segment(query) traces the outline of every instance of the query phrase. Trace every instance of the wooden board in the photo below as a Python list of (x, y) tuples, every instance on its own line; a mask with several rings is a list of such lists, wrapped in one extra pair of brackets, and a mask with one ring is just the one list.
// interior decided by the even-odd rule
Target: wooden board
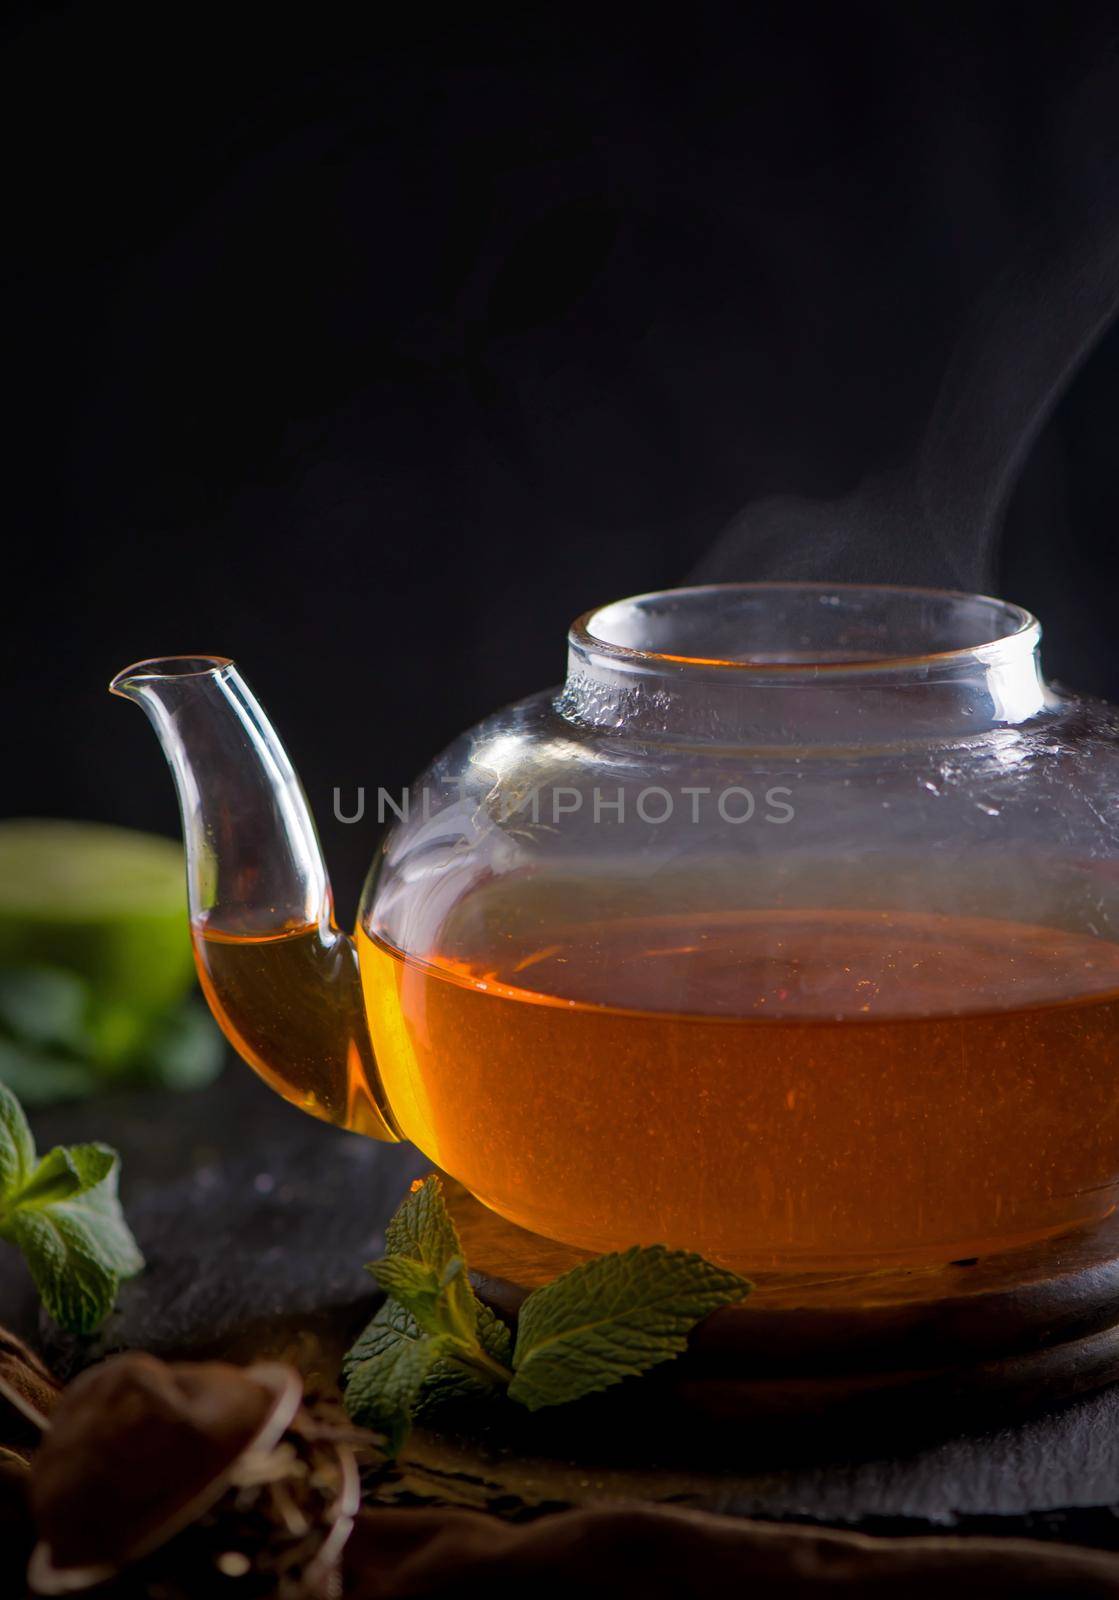
[[(1119, 1216), (1099, 1225), (1007, 1254), (939, 1267), (852, 1275), (756, 1275), (754, 1291), (742, 1305), (717, 1312), (697, 1329), (687, 1354), (658, 1375), (655, 1397), (643, 1384), (644, 1403), (678, 1439), (692, 1434), (707, 1453), (719, 1432), (733, 1436), (738, 1450), (741, 1426), (761, 1429), (769, 1451), (777, 1433), (793, 1452), (845, 1440), (903, 1436), (907, 1441), (1001, 1420), (1119, 1381)], [(485, 1208), (450, 1179), (447, 1196), (482, 1298), (511, 1321), (526, 1294), (587, 1257), (585, 1253), (530, 1234)], [(641, 1418), (626, 1415), (627, 1430)]]

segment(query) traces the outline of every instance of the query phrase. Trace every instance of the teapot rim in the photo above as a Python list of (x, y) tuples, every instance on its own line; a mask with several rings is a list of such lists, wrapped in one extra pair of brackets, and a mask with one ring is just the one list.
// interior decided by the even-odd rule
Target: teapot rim
[[(761, 679), (869, 673), (879, 674), (982, 662), (989, 665), (1036, 649), (1043, 631), (1037, 617), (1026, 608), (991, 595), (930, 586), (790, 580), (759, 581), (692, 585), (648, 591), (590, 608), (574, 620), (567, 635), (571, 646), (580, 655), (604, 657), (621, 665), (678, 671), (693, 669), (706, 673), (747, 675)], [(774, 595), (792, 593), (819, 595), (825, 604), (830, 597), (895, 596), (900, 600), (955, 602), (986, 608), (1004, 620), (1006, 626), (975, 642), (942, 649), (849, 655), (841, 659), (761, 659), (754, 657), (704, 656), (620, 643), (593, 631), (610, 612), (729, 594)]]

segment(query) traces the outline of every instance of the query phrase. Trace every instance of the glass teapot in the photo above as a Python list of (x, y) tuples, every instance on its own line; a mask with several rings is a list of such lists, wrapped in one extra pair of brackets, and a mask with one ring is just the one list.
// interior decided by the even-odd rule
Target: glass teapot
[(682, 589), (611, 603), (572, 625), (566, 683), (492, 716), (455, 742), (392, 808), (395, 816), (365, 885), (354, 940), (335, 927), (329, 882), (305, 797), (275, 732), (230, 660), (180, 656), (134, 664), (111, 687), (146, 708), (176, 777), (186, 840), (190, 912), (201, 981), (216, 1018), (243, 1058), (284, 1097), (315, 1115), (381, 1139), (409, 1139), (495, 1211), (530, 1230), (596, 1251), (661, 1240), (742, 1267), (796, 1270), (942, 1262), (1024, 1244), (1102, 1217), (1119, 1194), (1119, 726), (1113, 710), (1051, 689), (1040, 674), (1036, 619), (1000, 600), (934, 590), (762, 583)]

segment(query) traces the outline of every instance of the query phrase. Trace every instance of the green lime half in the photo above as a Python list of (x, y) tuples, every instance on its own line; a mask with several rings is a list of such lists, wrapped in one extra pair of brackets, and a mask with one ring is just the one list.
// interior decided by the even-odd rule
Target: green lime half
[(188, 928), (183, 851), (178, 845), (157, 836), (93, 823), (34, 819), (0, 821), (0, 965), (43, 965), (67, 968), (87, 976), (100, 1000), (119, 1002), (135, 1013), (154, 1014), (178, 1000), (192, 984), (193, 965)]

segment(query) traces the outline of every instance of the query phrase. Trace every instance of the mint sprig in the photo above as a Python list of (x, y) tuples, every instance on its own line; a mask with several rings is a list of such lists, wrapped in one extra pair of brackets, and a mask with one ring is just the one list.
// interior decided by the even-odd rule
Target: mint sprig
[(515, 1345), (509, 1329), (476, 1297), (470, 1285), (461, 1244), (445, 1203), (441, 1181), (434, 1175), (415, 1185), (386, 1231), (387, 1256), (367, 1268), (389, 1296), (343, 1360), (347, 1410), (354, 1421), (383, 1431), (394, 1454), (400, 1448), (412, 1423), (455, 1397), (504, 1394), (531, 1410), (577, 1400), (674, 1358), (685, 1348), (689, 1330), (712, 1311), (745, 1298), (751, 1287), (747, 1280), (692, 1253), (654, 1245), (596, 1257), (530, 1294), (521, 1306)]
[(119, 1157), (102, 1143), (55, 1148), (40, 1159), (23, 1109), (13, 1092), (0, 1082), (0, 1236), (22, 1251), (46, 1310), (65, 1331), (84, 1334), (95, 1331), (115, 1305), (121, 1281), (141, 1271), (144, 1261), (123, 1215), (118, 1196)]
[(740, 1276), (709, 1263), (700, 1255), (654, 1245), (596, 1257), (529, 1295), (520, 1310), (510, 1397), (534, 1411), (597, 1391), (670, 1360), (685, 1350), (690, 1329), (717, 1308), (742, 1299), (751, 1287)]

